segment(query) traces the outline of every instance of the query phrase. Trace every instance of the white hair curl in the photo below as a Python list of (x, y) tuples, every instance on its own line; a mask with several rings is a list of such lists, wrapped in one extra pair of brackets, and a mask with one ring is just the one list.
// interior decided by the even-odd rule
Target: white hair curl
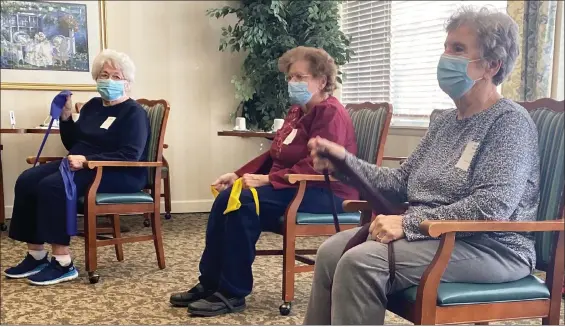
[(124, 53), (118, 52), (114, 50), (109, 49), (105, 49), (101, 52), (94, 58), (92, 66), (92, 77), (95, 81), (97, 79), (105, 64), (108, 63), (112, 66), (122, 71), (124, 77), (129, 83), (133, 83), (135, 78), (135, 71), (136, 69), (134, 64), (130, 57)]

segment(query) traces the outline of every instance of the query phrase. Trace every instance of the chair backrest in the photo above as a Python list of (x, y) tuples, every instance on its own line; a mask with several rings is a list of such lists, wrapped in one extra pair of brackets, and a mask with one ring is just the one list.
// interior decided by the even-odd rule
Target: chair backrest
[[(518, 103), (528, 110), (538, 129), (539, 154), (540, 158), (540, 198), (537, 221), (551, 220), (565, 218), (564, 206), (565, 202), (564, 188), (565, 184), (565, 117), (565, 101), (557, 101), (552, 99), (545, 98), (530, 102)], [(545, 270), (550, 263), (550, 258), (555, 234), (549, 233), (536, 233), (536, 250), (538, 269)]]
[[(147, 112), (150, 124), (150, 138), (148, 144), (146, 145), (147, 153), (147, 162), (160, 162), (163, 160), (162, 156), (164, 140), (170, 107), (167, 101), (162, 99), (156, 100), (150, 100), (141, 98), (136, 100)], [(150, 168), (149, 179), (149, 186), (153, 186), (156, 180), (155, 175), (157, 170), (153, 168)]]
[(388, 103), (374, 103), (367, 102), (359, 104), (347, 104), (346, 107), (350, 115), (355, 131), (358, 150), (356, 155), (365, 161), (376, 164), (380, 166), (382, 162), (385, 144), (393, 112), (392, 105)]

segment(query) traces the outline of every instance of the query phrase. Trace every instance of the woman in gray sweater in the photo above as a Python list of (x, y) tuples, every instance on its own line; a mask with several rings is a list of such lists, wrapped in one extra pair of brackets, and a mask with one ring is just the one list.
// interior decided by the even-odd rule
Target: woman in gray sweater
[[(318, 251), (311, 296), (304, 324), (374, 325), (384, 323), (388, 294), (416, 285), (438, 249), (439, 241), (425, 236), (418, 230), (422, 220), (447, 220), (452, 219), (516, 221), (535, 220), (538, 203), (539, 164), (537, 130), (527, 111), (519, 105), (501, 96), (496, 88), (511, 71), (518, 53), (518, 27), (508, 15), (483, 8), (479, 11), (462, 7), (448, 22), (444, 53), (439, 60), (437, 75), (439, 85), (455, 102), (457, 109), (447, 111), (435, 120), (413, 154), (397, 169), (378, 167), (363, 161), (348, 153), (341, 146), (320, 138), (309, 141), (316, 169), (333, 168), (330, 163), (317, 155), (321, 151), (329, 151), (366, 179), (367, 183), (390, 198), (409, 203), (409, 209), (401, 216), (379, 216), (371, 223), (369, 240), (341, 255), (347, 243), (358, 229), (341, 232), (327, 240)], [(493, 283), (509, 282), (526, 277), (535, 266), (534, 236), (524, 233), (457, 233), (454, 252), (442, 280), (448, 282)], [(390, 286), (387, 244), (395, 240), (396, 279)]]

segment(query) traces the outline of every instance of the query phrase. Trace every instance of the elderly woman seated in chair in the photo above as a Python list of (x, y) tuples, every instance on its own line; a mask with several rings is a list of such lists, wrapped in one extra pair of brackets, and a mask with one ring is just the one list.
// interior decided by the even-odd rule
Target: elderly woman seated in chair
[[(195, 315), (210, 316), (244, 310), (246, 296), (251, 292), (253, 283), (252, 266), (255, 256), (255, 246), (262, 230), (280, 231), (279, 220), (296, 193), (296, 188), (285, 180), (285, 174), (317, 174), (313, 167), (307, 146), (308, 139), (318, 135), (336, 142), (353, 153), (357, 152), (353, 125), (347, 111), (331, 93), (335, 89), (337, 68), (333, 60), (324, 50), (305, 47), (298, 47), (287, 52), (279, 60), (279, 69), (287, 76), (289, 96), (292, 105), (282, 127), (277, 133), (269, 151), (256, 158), (235, 172), (222, 175), (212, 185), (219, 193), (211, 209), (206, 232), (206, 245), (200, 261), (200, 282), (190, 290), (172, 295), (169, 301), (176, 306), (188, 306), (188, 312)], [(333, 185), (335, 196), (320, 183), (309, 183), (299, 211), (313, 213), (332, 213), (330, 196), (334, 196), (339, 204), (345, 199), (357, 198), (357, 191), (340, 183)], [(241, 208), (234, 210), (226, 210), (234, 184), (240, 177), (243, 184), (243, 189), (240, 196)], [(256, 191), (259, 203), (257, 209), (252, 190)]]
[[(137, 102), (128, 96), (131, 84), (134, 80), (135, 70), (134, 64), (127, 55), (110, 50), (104, 50), (93, 61), (92, 76), (96, 83), (100, 97), (93, 98), (85, 104), (81, 111), (80, 119), (75, 122), (71, 119), (72, 109), (72, 100), (70, 95), (60, 116), (60, 133), (63, 144), (69, 152), (67, 157), (70, 168), (74, 173), (77, 197), (83, 196), (95, 175), (94, 170), (82, 169), (86, 161), (143, 161), (146, 156), (145, 150), (150, 131), (149, 122), (146, 112)], [(78, 278), (78, 272), (70, 257), (69, 248), (70, 236), (67, 230), (66, 215), (66, 195), (63, 177), (60, 171), (61, 159), (34, 167), (23, 172), (16, 181), (13, 214), (10, 225), (9, 237), (17, 241), (27, 243), (28, 253), (22, 262), (5, 270), (4, 275), (10, 278), (27, 278), (30, 283), (36, 285), (49, 285)], [(147, 181), (147, 168), (115, 168), (104, 170), (99, 191), (109, 193), (136, 192), (143, 189)], [(52, 244), (52, 257), (49, 261), (47, 252), (44, 248), (45, 243)]]
[[(497, 91), (497, 87), (511, 71), (518, 55), (518, 26), (508, 15), (484, 9), (461, 8), (448, 22), (444, 54), (440, 57), (437, 72), (439, 87), (455, 101), (456, 109), (447, 111), (434, 121), (418, 147), (400, 168), (376, 167), (355, 157), (340, 145), (320, 138), (309, 141), (316, 169), (334, 168), (319, 152), (328, 151), (361, 176), (369, 185), (401, 203), (408, 202), (409, 207), (403, 215), (386, 216), (378, 215), (369, 228), (370, 235), (367, 240), (343, 253), (346, 245), (359, 229), (341, 232), (330, 238), (319, 248), (310, 299), (304, 323), (310, 325), (338, 324), (373, 325), (383, 324), (387, 305), (387, 295), (418, 284), (425, 270), (431, 262), (439, 245), (439, 240), (425, 238), (419, 230), (419, 224), (427, 219), (526, 221), (535, 219), (538, 205), (539, 163), (537, 129), (526, 110), (511, 100), (503, 98)], [(499, 283), (519, 280), (531, 273), (536, 261), (533, 236), (525, 233), (495, 232), (457, 235), (451, 259), (442, 280), (446, 282)], [(391, 285), (387, 245), (394, 241), (395, 279)], [(339, 170), (333, 175), (341, 176)]]

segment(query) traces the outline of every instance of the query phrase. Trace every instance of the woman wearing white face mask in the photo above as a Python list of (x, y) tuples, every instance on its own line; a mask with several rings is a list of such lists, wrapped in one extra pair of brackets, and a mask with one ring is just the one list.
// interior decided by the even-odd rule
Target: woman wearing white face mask
[[(128, 93), (135, 74), (135, 67), (127, 55), (110, 50), (105, 50), (94, 59), (92, 70), (92, 77), (97, 83), (97, 89), (101, 96), (93, 98), (82, 107), (80, 118), (76, 123), (71, 119), (72, 103), (70, 95), (60, 116), (60, 132), (62, 141), (68, 152), (68, 161), (70, 168), (74, 173), (73, 180), (76, 187), (77, 198), (85, 195), (88, 185), (93, 181), (95, 172), (82, 167), (85, 161), (144, 161), (146, 157), (146, 146), (149, 136), (149, 121), (145, 110), (134, 100), (128, 97)], [(28, 253), (22, 262), (5, 270), (3, 274), (9, 278), (27, 278), (30, 283), (36, 285), (49, 285), (71, 280), (79, 276), (68, 251), (70, 238), (66, 226), (66, 203), (64, 180), (59, 168), (61, 164), (60, 160), (31, 168), (23, 172), (16, 181), (13, 213), (10, 225), (9, 238), (28, 244)], [(105, 168), (99, 189), (100, 193), (131, 193), (143, 189), (147, 181), (147, 170), (143, 168)], [(53, 256), (50, 261), (44, 246), (45, 242), (52, 245)]]
[[(415, 151), (400, 168), (394, 169), (375, 166), (360, 160), (335, 143), (318, 138), (310, 141), (315, 167), (333, 169), (327, 161), (318, 156), (319, 151), (329, 151), (365, 179), (368, 184), (400, 202), (409, 202), (409, 209), (401, 216), (377, 216), (370, 227), (371, 238), (341, 255), (347, 243), (359, 229), (341, 232), (327, 240), (318, 251), (311, 296), (304, 324), (371, 325), (383, 324), (387, 305), (387, 295), (417, 284), (436, 253), (440, 240), (427, 238), (419, 230), (419, 223), (425, 219), (456, 220), (467, 219), (472, 220), (535, 221), (538, 203), (539, 163), (536, 126), (525, 109), (508, 99), (502, 98), (496, 88), (510, 72), (518, 55), (518, 26), (508, 15), (483, 9), (463, 8), (450, 18), (446, 28), (445, 52), (440, 58), (437, 71), (439, 85), (455, 102), (457, 109), (447, 111), (435, 120)], [(493, 283), (509, 282), (526, 277), (535, 266), (534, 238), (529, 233), (458, 233), (450, 262), (441, 280), (448, 282)], [(396, 278), (391, 285), (387, 243), (393, 241), (394, 245)]]

